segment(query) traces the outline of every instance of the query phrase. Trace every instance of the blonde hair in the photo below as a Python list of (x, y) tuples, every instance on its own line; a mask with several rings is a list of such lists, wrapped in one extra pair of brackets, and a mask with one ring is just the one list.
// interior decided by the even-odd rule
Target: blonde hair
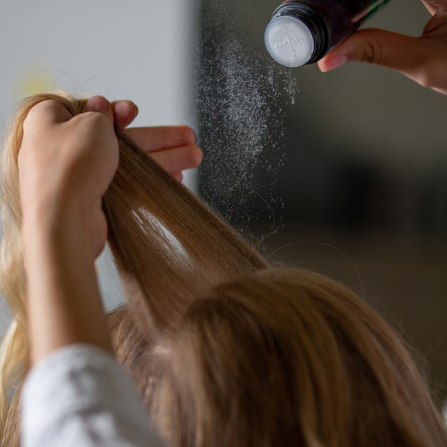
[[(357, 446), (447, 446), (446, 429), (415, 363), (399, 338), (383, 319), (348, 290), (331, 280), (304, 270), (274, 269), (227, 225), (185, 188), (173, 179), (121, 131), (116, 129), (120, 145), (120, 164), (116, 175), (102, 203), (109, 227), (108, 239), (119, 270), (127, 305), (110, 315), (110, 332), (117, 360), (130, 373), (157, 428), (172, 445), (186, 447), (272, 446), (283, 445), (316, 447)], [(21, 220), (17, 160), (23, 134), (23, 122), (29, 110), (42, 100), (53, 99), (63, 102), (73, 115), (80, 113), (85, 102), (61, 93), (32, 96), (22, 103), (6, 136), (2, 161), (2, 194), (4, 229), (1, 272), (2, 291), (15, 316), (1, 350), (1, 397), (2, 445), (18, 446), (19, 388), (8, 405), (8, 390), (21, 382), (29, 366), (25, 298), (26, 294), (20, 232)]]

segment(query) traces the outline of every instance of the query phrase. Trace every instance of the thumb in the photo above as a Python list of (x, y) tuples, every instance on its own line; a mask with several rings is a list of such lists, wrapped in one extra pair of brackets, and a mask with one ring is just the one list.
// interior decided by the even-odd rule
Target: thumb
[(367, 29), (359, 31), (333, 50), (321, 60), (318, 64), (322, 72), (327, 72), (341, 65), (346, 62), (365, 62), (388, 68), (399, 72), (421, 83), (419, 79), (422, 69), (426, 64), (428, 48), (432, 44), (429, 40), (407, 36), (391, 32), (375, 29)]
[(111, 104), (102, 96), (94, 96), (89, 99), (84, 107), (83, 112), (95, 112), (102, 113), (108, 118), (112, 125), (114, 124), (114, 113)]

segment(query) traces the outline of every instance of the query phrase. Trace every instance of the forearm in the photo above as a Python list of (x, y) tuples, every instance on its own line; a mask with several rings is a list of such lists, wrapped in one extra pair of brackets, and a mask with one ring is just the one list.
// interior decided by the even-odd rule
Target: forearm
[[(52, 219), (43, 213), (33, 212), (24, 219), (23, 236), (27, 285), (27, 305), (30, 333), (31, 355), (33, 363), (61, 347), (75, 343), (89, 343), (110, 350), (110, 343), (95, 273), (94, 258), (85, 229), (76, 215), (65, 212), (64, 218)], [(51, 224), (57, 221), (57, 225)]]

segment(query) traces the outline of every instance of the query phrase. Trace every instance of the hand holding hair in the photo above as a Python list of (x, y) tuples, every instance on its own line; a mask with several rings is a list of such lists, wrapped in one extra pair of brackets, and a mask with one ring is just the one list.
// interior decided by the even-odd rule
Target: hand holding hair
[(31, 109), (24, 122), (24, 136), (18, 158), (20, 193), (22, 206), (24, 237), (31, 225), (33, 234), (37, 224), (50, 225), (53, 232), (66, 223), (72, 225), (78, 217), (81, 225), (88, 229), (89, 244), (93, 251), (91, 255), (93, 260), (99, 255), (106, 241), (107, 226), (101, 207), (101, 201), (118, 167), (118, 143), (113, 126), (113, 113), (108, 104), (100, 104), (106, 108), (97, 107), (95, 112), (87, 112), (73, 117), (68, 109), (58, 102), (52, 100), (42, 102)]
[(377, 29), (370, 29), (360, 30), (338, 47), (333, 50), (318, 63), (320, 69), (324, 72), (334, 69), (346, 62), (366, 62), (398, 71), (421, 85), (432, 89), (443, 94), (447, 94), (447, 0), (422, 0), (424, 4), (433, 17), (429, 21), (425, 27), (421, 37), (417, 38)]
[[(118, 164), (118, 143), (113, 124), (123, 128), (134, 119), (138, 111), (135, 105), (129, 101), (121, 101), (110, 104), (104, 97), (96, 96), (89, 99), (83, 109), (84, 113), (74, 116), (61, 102), (49, 100), (38, 103), (29, 112), (24, 121), (22, 143), (18, 158), (20, 193), (23, 219), (22, 232), (28, 295), (28, 309), (32, 347), (32, 358), (34, 362), (62, 346), (78, 342), (92, 343), (107, 349), (111, 349), (94, 270), (94, 259), (101, 253), (107, 238), (107, 223), (102, 204), (102, 199), (114, 177)], [(145, 151), (177, 178), (181, 176), (181, 170), (197, 166), (201, 160), (201, 151), (195, 144), (195, 136), (191, 129), (184, 126), (130, 129), (125, 132), (137, 141)]]
[[(133, 102), (126, 100), (112, 102), (111, 105), (114, 115), (115, 124), (122, 129), (124, 129), (126, 134), (130, 137), (160, 165), (178, 181), (182, 180), (182, 171), (189, 169), (195, 168), (202, 162), (202, 151), (196, 144), (196, 136), (193, 130), (187, 126), (173, 126), (149, 127), (125, 129), (138, 115), (138, 108)], [(90, 99), (83, 111), (90, 111), (89, 107), (94, 105), (98, 101), (108, 101), (99, 95)]]
[(36, 362), (62, 346), (81, 342), (94, 344), (106, 349), (111, 350), (106, 322), (103, 312), (94, 267), (94, 260), (101, 253), (107, 238), (107, 222), (102, 207), (102, 199), (117, 170), (119, 157), (118, 142), (113, 126), (114, 118), (110, 105), (94, 98), (90, 109), (96, 110), (74, 116), (61, 102), (50, 100), (43, 101), (31, 108), (24, 121), (22, 143), (18, 157), (20, 195), (23, 219), (22, 226), (27, 292), (27, 310), (30, 329), (31, 361)]

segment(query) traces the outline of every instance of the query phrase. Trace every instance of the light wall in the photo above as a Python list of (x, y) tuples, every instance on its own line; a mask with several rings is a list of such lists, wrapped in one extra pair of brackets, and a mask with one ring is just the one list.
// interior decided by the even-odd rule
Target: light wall
[[(140, 113), (133, 126), (183, 124), (195, 126), (194, 92), (193, 83), (196, 18), (195, 0), (45, 0), (16, 0), (0, 3), (0, 107), (1, 133), (7, 124), (14, 102), (25, 94), (64, 89), (76, 95), (87, 94), (102, 94), (110, 100), (131, 99), (138, 105)], [(102, 258), (100, 262), (100, 281), (107, 308), (116, 305), (122, 298), (110, 259)], [(193, 186), (196, 181), (193, 175), (190, 180)], [(7, 316), (0, 330), (3, 333)]]

